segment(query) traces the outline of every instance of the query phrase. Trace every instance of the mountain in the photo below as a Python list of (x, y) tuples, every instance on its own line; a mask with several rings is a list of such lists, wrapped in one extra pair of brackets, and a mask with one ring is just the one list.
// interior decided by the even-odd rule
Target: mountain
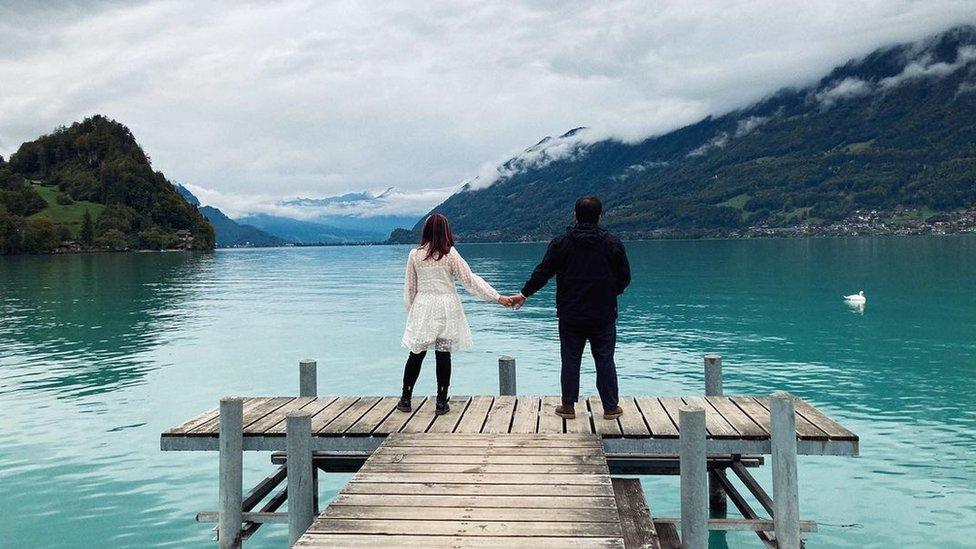
[(270, 247), (287, 245), (287, 241), (271, 235), (252, 226), (239, 224), (227, 216), (220, 209), (210, 206), (200, 206), (201, 202), (190, 190), (178, 183), (174, 183), (174, 187), (190, 204), (195, 206), (214, 227), (216, 246), (220, 248), (259, 247)]
[(267, 247), (282, 246), (289, 244), (287, 240), (272, 235), (250, 225), (239, 224), (224, 214), (219, 209), (209, 206), (203, 206), (198, 209), (214, 227), (217, 247), (224, 248), (249, 247)]
[(414, 214), (393, 213), (404, 205), (407, 197), (394, 187), (389, 187), (382, 192), (375, 194), (369, 191), (356, 192), (321, 198), (298, 198), (279, 201), (277, 205), (287, 209), (302, 212), (304, 218), (340, 229), (370, 233), (375, 233), (372, 240), (381, 240), (394, 229), (413, 227), (422, 212), (437, 202), (430, 201)]
[[(459, 236), (466, 240), (546, 239), (571, 222), (575, 198), (594, 193), (604, 201), (604, 224), (626, 237), (720, 236), (782, 230), (815, 231), (826, 226), (843, 228), (871, 217), (881, 228), (910, 219), (935, 219), (963, 215), (972, 220), (976, 197), (976, 29), (968, 26), (953, 29), (919, 42), (886, 47), (834, 69), (815, 84), (801, 89), (784, 89), (750, 106), (635, 143), (595, 138), (593, 132), (582, 127), (555, 138), (547, 138), (498, 167), (493, 180), (475, 179), (434, 209), (448, 216)], [(420, 223), (411, 231), (395, 231), (391, 241), (414, 242)]]
[(0, 245), (5, 253), (53, 251), (65, 241), (80, 241), (72, 246), (97, 249), (153, 249), (172, 248), (209, 250), (214, 248), (213, 228), (201, 214), (178, 193), (162, 173), (153, 170), (149, 159), (129, 129), (117, 122), (100, 115), (95, 115), (20, 146), (7, 163), (0, 163), (0, 181), (4, 189), (0, 196)]
[(311, 221), (306, 221), (267, 214), (254, 214), (235, 220), (241, 224), (250, 225), (270, 234), (287, 241), (299, 244), (330, 244), (376, 242), (381, 241), (385, 238), (385, 234), (376, 232), (346, 229)]

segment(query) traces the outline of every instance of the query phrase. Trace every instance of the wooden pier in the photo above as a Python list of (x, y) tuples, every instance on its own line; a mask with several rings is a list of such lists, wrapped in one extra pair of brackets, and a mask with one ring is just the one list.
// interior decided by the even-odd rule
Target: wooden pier
[[(682, 548), (706, 548), (709, 530), (752, 530), (767, 547), (800, 548), (802, 531), (816, 531), (815, 523), (799, 520), (796, 455), (855, 456), (858, 452), (858, 437), (812, 405), (785, 392), (771, 396), (724, 396), (722, 391), (720, 358), (710, 355), (705, 359), (706, 395), (672, 397), (622, 396), (622, 417), (604, 421), (599, 398), (590, 397), (577, 404), (577, 419), (562, 419), (553, 412), (560, 398), (551, 396), (454, 396), (449, 414), (435, 416), (433, 397), (415, 397), (413, 413), (397, 412), (395, 396), (316, 396), (315, 362), (301, 361), (300, 396), (224, 398), (219, 407), (202, 413), (161, 434), (162, 450), (220, 451), (220, 511), (198, 513), (198, 520), (217, 522), (220, 547), (237, 547), (266, 522), (288, 522), (291, 542), (300, 546), (345, 547), (425, 545), (433, 547), (674, 547), (680, 529)], [(652, 518), (638, 480), (610, 478), (612, 474), (681, 474), (681, 518)], [(241, 479), (243, 451), (270, 451), (281, 467), (244, 495)], [(359, 470), (348, 485), (317, 517), (317, 473), (334, 470)], [(747, 469), (762, 464), (764, 454), (773, 456), (773, 494), (767, 494)], [(516, 391), (514, 359), (499, 359), (500, 392)], [(745, 499), (732, 476), (758, 501), (770, 518), (762, 518)], [(707, 518), (724, 510), (730, 500), (742, 519)], [(287, 501), (289, 513), (276, 511)]]

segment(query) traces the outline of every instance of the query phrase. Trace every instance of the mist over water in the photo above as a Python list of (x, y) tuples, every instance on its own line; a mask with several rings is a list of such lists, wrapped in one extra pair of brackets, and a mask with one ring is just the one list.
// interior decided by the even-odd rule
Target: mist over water
[[(397, 394), (406, 351), (398, 346), (403, 327), (402, 280), (407, 247), (350, 247), (219, 251), (214, 254), (145, 253), (0, 258), (0, 530), (4, 546), (211, 547), (210, 525), (194, 523), (194, 512), (217, 509), (217, 453), (160, 452), (158, 433), (216, 404), (223, 395), (296, 394), (298, 359), (311, 356), (319, 361), (319, 394)], [(822, 524), (807, 546), (968, 546), (976, 519), (976, 474), (971, 459), (976, 440), (976, 236), (627, 243), (635, 280), (621, 300), (617, 359), (622, 393), (666, 395), (703, 393), (701, 356), (712, 351), (724, 355), (726, 394), (764, 394), (787, 389), (822, 408), (862, 437), (860, 458), (806, 457), (800, 461), (800, 515)], [(515, 313), (463, 295), (476, 349), (454, 356), (453, 394), (488, 394), (498, 391), (496, 357), (506, 353), (517, 357), (519, 393), (557, 394), (559, 361), (552, 283)], [(544, 244), (462, 245), (458, 247), (474, 269), (502, 292), (515, 293), (544, 251)], [(677, 517), (677, 477), (646, 477), (644, 481), (653, 514)], [(249, 547), (281, 547), (287, 528), (267, 524), (249, 542)], [(253, 484), (271, 469), (267, 453), (248, 453), (245, 482)], [(329, 474), (320, 478), (325, 499), (340, 489), (349, 475)], [(846, 305), (841, 297), (864, 289), (868, 301), (862, 311)], [(423, 370), (417, 392), (434, 393), (432, 361)], [(595, 393), (592, 363), (584, 362), (584, 393)], [(759, 546), (754, 534), (733, 534), (729, 543)], [(769, 466), (757, 474), (768, 487)]]

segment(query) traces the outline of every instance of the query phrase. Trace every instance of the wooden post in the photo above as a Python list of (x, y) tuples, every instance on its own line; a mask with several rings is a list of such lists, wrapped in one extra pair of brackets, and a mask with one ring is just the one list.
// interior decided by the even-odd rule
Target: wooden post
[(499, 377), (499, 394), (513, 396), (517, 394), (516, 381), (516, 363), (515, 359), (509, 356), (503, 356), (498, 359)]
[(708, 549), (707, 498), (707, 473), (705, 411), (700, 408), (682, 407), (679, 411), (679, 429), (680, 435), (679, 444), (681, 512), (681, 545), (683, 549)]
[[(705, 396), (723, 396), (722, 360), (720, 355), (710, 354), (704, 356)], [(723, 518), (727, 515), (727, 499), (721, 481), (716, 477), (725, 476), (725, 470), (720, 468), (709, 471), (709, 508), (714, 517)]]
[(302, 359), (299, 364), (300, 375), (299, 386), (299, 396), (317, 396), (317, 362), (311, 359)]
[(241, 548), (241, 533), (243, 518), (242, 502), (243, 496), (243, 399), (238, 397), (225, 397), (220, 400), (219, 412), (219, 505), (218, 543), (221, 549)]
[(294, 544), (310, 527), (314, 519), (314, 510), (312, 472), (313, 468), (311, 445), (311, 413), (297, 411), (286, 414), (287, 483), (287, 496), (289, 535), (290, 545)]
[(775, 393), (770, 400), (773, 498), (774, 511), (773, 515), (775, 536), (780, 549), (797, 549), (801, 547), (800, 525), (798, 503), (797, 455), (797, 443), (795, 425), (795, 414), (793, 396), (787, 393)]
[[(317, 396), (317, 363), (315, 360), (306, 358), (299, 361), (299, 397), (313, 397)], [(313, 497), (314, 501), (314, 510), (317, 514), (319, 508), (318, 485), (318, 469), (314, 468), (312, 472)]]

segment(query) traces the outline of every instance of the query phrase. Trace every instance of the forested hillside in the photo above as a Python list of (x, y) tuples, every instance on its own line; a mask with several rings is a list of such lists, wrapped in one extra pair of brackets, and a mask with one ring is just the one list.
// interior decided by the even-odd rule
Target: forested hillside
[[(882, 227), (910, 219), (972, 220), (976, 199), (976, 28), (960, 27), (918, 43), (886, 47), (837, 68), (808, 88), (783, 90), (754, 105), (636, 143), (588, 139), (587, 129), (577, 129), (555, 139), (548, 138), (500, 166), (493, 181), (476, 180), (434, 209), (447, 215), (462, 238), (473, 240), (545, 239), (572, 221), (572, 204), (579, 195), (597, 194), (605, 201), (605, 224), (628, 237), (714, 236), (797, 227), (811, 233), (822, 227), (841, 227), (873, 218)], [(393, 241), (414, 241), (418, 228), (393, 234)]]
[(153, 170), (149, 159), (126, 126), (105, 117), (97, 115), (22, 145), (9, 161), (0, 163), (0, 241), (3, 253), (46, 252), (62, 249), (103, 249), (108, 250), (177, 248), (207, 250), (215, 248), (213, 229), (204, 217), (175, 190), (162, 173)]

